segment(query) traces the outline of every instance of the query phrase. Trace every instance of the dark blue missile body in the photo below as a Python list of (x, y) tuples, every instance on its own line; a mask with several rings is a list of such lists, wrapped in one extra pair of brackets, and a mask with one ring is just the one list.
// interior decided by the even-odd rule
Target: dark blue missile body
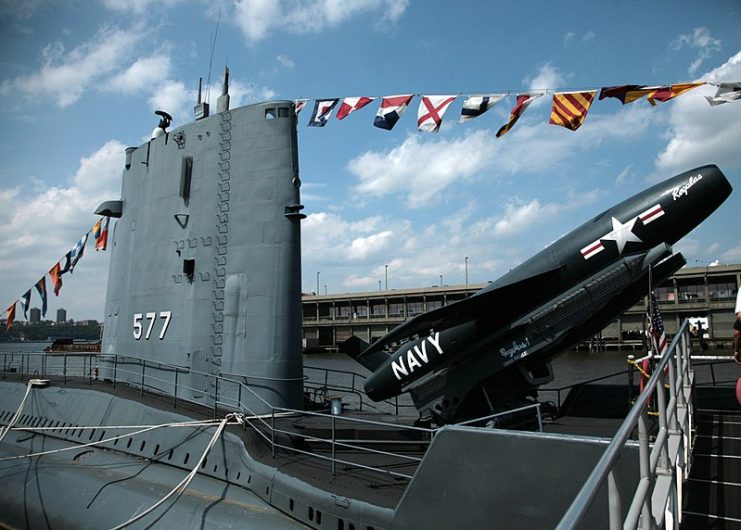
[(365, 384), (366, 394), (376, 402), (409, 391), (420, 411), (428, 410), (444, 422), (466, 415), (472, 391), (481, 386), (489, 408), (496, 408), (496, 402), (527, 394), (541, 383), (551, 379), (549, 360), (570, 346), (593, 335), (647, 293), (649, 268), (653, 270), (655, 283), (667, 278), (684, 264), (681, 254), (672, 254), (671, 246), (707, 218), (731, 193), (731, 185), (717, 166), (707, 165), (672, 177), (612, 207), (571, 232), (469, 298), (422, 314), (401, 324), (370, 346), (348, 345), (348, 353), (373, 372)]

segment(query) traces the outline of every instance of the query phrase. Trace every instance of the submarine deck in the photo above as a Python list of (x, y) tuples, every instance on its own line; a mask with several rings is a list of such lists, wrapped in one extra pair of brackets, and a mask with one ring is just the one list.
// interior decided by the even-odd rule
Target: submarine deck
[[(341, 415), (301, 415), (275, 416), (272, 448), (270, 428), (257, 421), (252, 427), (227, 426), (228, 431), (238, 436), (253, 459), (306, 483), (341, 497), (355, 499), (386, 508), (395, 508), (401, 499), (419, 463), (424, 456), (431, 439), (431, 430), (409, 430), (415, 418), (375, 412), (344, 411)], [(51, 385), (103, 392), (125, 400), (135, 400), (140, 403), (164, 411), (175, 411), (198, 421), (223, 416), (230, 411), (213, 408), (183, 400), (174, 401), (173, 397), (127, 385), (74, 377), (63, 378), (50, 376)], [(548, 433), (609, 438), (615, 433), (622, 419), (563, 417), (544, 422), (544, 432)]]

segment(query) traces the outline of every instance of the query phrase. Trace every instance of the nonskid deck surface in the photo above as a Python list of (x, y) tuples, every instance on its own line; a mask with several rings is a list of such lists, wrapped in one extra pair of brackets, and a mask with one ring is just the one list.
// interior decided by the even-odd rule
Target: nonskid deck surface
[(708, 411), (700, 410), (697, 414), (697, 425), (692, 468), (688, 482), (684, 508), (685, 516), (682, 526), (682, 530), (707, 529), (741, 529), (741, 411)]
[[(270, 418), (251, 422), (260, 433), (250, 427), (228, 426), (226, 430), (240, 437), (251, 458), (311, 485), (342, 497), (360, 500), (383, 507), (395, 508), (408, 484), (408, 479), (365, 468), (361, 466), (390, 471), (411, 476), (417, 467), (417, 462), (376, 453), (341, 447), (340, 443), (369, 446), (385, 451), (404, 454), (414, 458), (422, 458), (427, 447), (424, 443), (409, 443), (409, 435), (404, 433), (403, 424), (397, 416), (378, 413), (343, 412), (343, 416), (335, 416), (335, 453), (336, 463), (333, 475), (331, 462), (332, 446), (317, 439), (331, 440), (331, 418), (326, 416), (275, 417), (276, 434), (274, 440), (277, 446), (274, 453), (270, 441)], [(124, 399), (131, 400), (164, 411), (170, 411), (198, 420), (220, 418), (230, 411), (219, 410), (182, 400), (175, 401), (172, 396), (145, 391), (127, 385), (87, 379), (68, 377), (65, 384), (61, 377), (49, 377), (52, 386), (102, 392)], [(394, 432), (369, 424), (350, 424), (344, 419), (351, 417), (400, 425), (399, 430)], [(389, 442), (381, 446), (366, 441), (371, 439)], [(281, 433), (277, 431), (296, 432), (296, 436)], [(307, 441), (301, 435), (313, 438)]]

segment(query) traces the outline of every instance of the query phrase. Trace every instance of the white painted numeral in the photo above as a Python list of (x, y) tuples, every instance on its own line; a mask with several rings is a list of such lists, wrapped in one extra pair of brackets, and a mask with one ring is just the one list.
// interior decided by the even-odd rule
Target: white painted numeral
[(159, 315), (155, 312), (146, 312), (146, 318), (149, 322), (145, 334), (143, 331), (143, 326), (142, 322), (145, 317), (145, 313), (138, 313), (134, 314), (133, 325), (133, 336), (135, 340), (140, 340), (144, 334), (144, 340), (149, 340), (153, 330), (156, 321), (158, 317), (165, 320), (158, 336), (160, 340), (164, 339), (166, 333), (169, 327), (172, 315), (172, 311), (160, 311)]
[(145, 317), (149, 320), (149, 324), (145, 337), (146, 340), (149, 340), (153, 326), (157, 316), (155, 312), (148, 312)]
[(142, 326), (141, 322), (143, 315), (142, 313), (135, 313), (134, 316), (134, 320), (133, 324), (134, 326), (133, 335), (135, 340), (139, 340), (142, 335)]
[(172, 311), (162, 311), (159, 315), (160, 317), (165, 319), (162, 329), (159, 335), (159, 340), (163, 339), (168, 328), (171, 318)]

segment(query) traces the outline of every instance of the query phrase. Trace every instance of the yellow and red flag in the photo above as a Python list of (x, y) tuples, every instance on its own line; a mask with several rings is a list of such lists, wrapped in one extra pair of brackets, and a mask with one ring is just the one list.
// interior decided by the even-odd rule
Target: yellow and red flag
[(600, 100), (607, 98), (607, 97), (619, 99), (624, 104), (630, 103), (661, 88), (660, 86), (627, 85), (621, 85), (623, 86), (604, 87), (601, 89), (599, 97)]
[(16, 309), (16, 301), (14, 301), (11, 306), (7, 308), (6, 313), (6, 330), (9, 331), (12, 327), (13, 323), (15, 319)]
[(552, 110), (549, 123), (552, 124), (562, 126), (573, 131), (577, 130), (583, 123), (596, 94), (596, 90), (594, 91), (555, 93), (553, 96)]
[(512, 109), (508, 123), (502, 126), (497, 132), (496, 137), (499, 138), (508, 132), (515, 124), (519, 118), (524, 112), (529, 104), (535, 99), (543, 95), (543, 91), (538, 93), (524, 94), (517, 95), (516, 104)]
[(706, 82), (696, 82), (694, 83), (675, 84), (658, 88), (647, 95), (647, 99), (651, 105), (656, 105), (656, 102), (664, 102), (672, 99), (699, 86), (704, 85)]
[(55, 296), (58, 296), (63, 284), (62, 280), (61, 267), (58, 261), (49, 271), (49, 275), (51, 279)]
[(95, 240), (95, 247), (96, 251), (101, 250), (105, 251), (107, 247), (109, 218), (105, 217), (98, 220), (92, 228), (93, 236)]

